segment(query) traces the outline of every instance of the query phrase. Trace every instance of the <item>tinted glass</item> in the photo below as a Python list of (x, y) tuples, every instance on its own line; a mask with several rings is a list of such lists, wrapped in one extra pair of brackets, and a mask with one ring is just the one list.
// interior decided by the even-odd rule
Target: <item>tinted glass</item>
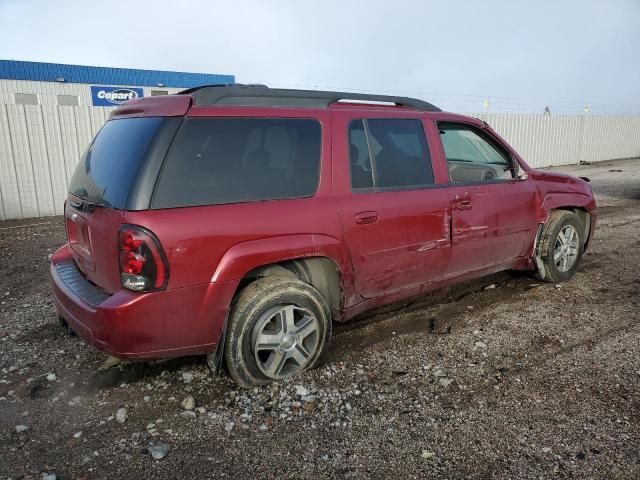
[(81, 159), (72, 177), (69, 187), (69, 192), (91, 202), (120, 209), (125, 209), (128, 194), (137, 170), (153, 136), (161, 122), (162, 118), (153, 117), (122, 119), (108, 121), (99, 132)]
[(494, 144), (472, 128), (464, 125), (440, 125), (440, 136), (446, 156), (451, 182), (466, 182), (487, 181), (501, 179), (509, 179), (513, 177), (513, 171), (507, 154), (503, 152)]
[(250, 201), (293, 198), (313, 196), (319, 183), (321, 139), (321, 127), (317, 121), (306, 119), (204, 118), (191, 118), (184, 121), (168, 153), (156, 190), (152, 205), (156, 208), (234, 203)]
[[(433, 183), (433, 174), (424, 132), (421, 121), (417, 119), (368, 119), (353, 121), (350, 126), (350, 153), (352, 189), (372, 187), (386, 189), (426, 186)], [(369, 151), (374, 156), (370, 158)]]
[(370, 159), (363, 121), (359, 120), (352, 122), (349, 127), (350, 157), (351, 187), (355, 189), (368, 188), (373, 187), (373, 179)]

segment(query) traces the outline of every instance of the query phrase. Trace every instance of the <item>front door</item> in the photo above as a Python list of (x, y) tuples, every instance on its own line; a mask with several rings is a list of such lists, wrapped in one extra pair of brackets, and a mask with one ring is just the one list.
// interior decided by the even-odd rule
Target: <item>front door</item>
[(537, 191), (532, 182), (518, 178), (517, 163), (505, 148), (487, 130), (470, 124), (442, 122), (438, 124), (443, 151), (446, 159), (450, 180), (448, 191), (452, 209), (452, 243), (451, 260), (447, 270), (447, 276), (454, 276), (507, 263), (527, 254), (529, 245), (537, 229), (536, 205)]
[(422, 124), (420, 118), (360, 118), (341, 112), (334, 117), (334, 144), (345, 147), (344, 153), (334, 152), (334, 165), (337, 208), (355, 272), (358, 291), (366, 299), (413, 287), (442, 277), (449, 252), (449, 197), (444, 186), (434, 184), (432, 167)]

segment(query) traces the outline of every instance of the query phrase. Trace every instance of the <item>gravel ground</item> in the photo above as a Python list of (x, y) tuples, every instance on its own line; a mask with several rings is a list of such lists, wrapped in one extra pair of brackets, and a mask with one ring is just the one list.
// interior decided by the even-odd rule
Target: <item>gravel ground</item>
[(526, 274), (500, 274), (363, 316), (337, 329), (324, 365), (293, 380), (250, 391), (237, 390), (227, 377), (211, 379), (202, 358), (189, 358), (153, 364), (131, 364), (105, 368), (106, 356), (65, 333), (58, 324), (49, 293), (47, 255), (65, 240), (61, 218), (0, 223), (0, 478), (108, 478), (346, 478), (640, 478), (640, 213), (640, 159), (560, 169), (592, 178), (600, 213), (597, 234), (575, 278), (561, 285), (541, 284)]

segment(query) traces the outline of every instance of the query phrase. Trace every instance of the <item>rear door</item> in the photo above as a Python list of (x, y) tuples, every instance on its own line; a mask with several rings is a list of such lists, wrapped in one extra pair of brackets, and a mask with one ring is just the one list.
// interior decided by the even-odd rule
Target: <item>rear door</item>
[(163, 120), (160, 116), (111, 120), (105, 124), (82, 157), (71, 179), (65, 211), (67, 234), (73, 256), (78, 267), (91, 282), (110, 292), (120, 289), (120, 280), (117, 247), (118, 231), (133, 183), (147, 151)]
[(526, 254), (537, 228), (536, 203), (537, 190), (531, 181), (519, 178), (516, 160), (489, 130), (470, 123), (454, 122), (439, 122), (438, 127), (441, 141), (439, 154), (445, 158), (449, 174), (449, 185), (447, 189), (452, 209), (452, 244), (451, 261), (448, 267), (447, 276), (451, 277), (507, 263)]
[(422, 122), (417, 115), (407, 114), (407, 118), (391, 117), (386, 111), (372, 117), (370, 110), (362, 116), (353, 111), (335, 111), (333, 125), (334, 151), (334, 184), (336, 204), (356, 275), (357, 289), (363, 297), (370, 298), (410, 288), (442, 277), (446, 263), (449, 247), (448, 215), (449, 201), (446, 190), (435, 183)]

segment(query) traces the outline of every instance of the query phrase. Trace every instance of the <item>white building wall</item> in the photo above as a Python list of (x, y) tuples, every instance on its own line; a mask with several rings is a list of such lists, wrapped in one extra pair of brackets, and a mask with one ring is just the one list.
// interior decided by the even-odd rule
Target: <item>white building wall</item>
[[(81, 154), (115, 107), (92, 107), (90, 85), (58, 82), (44, 82), (13, 80), (0, 80), (0, 220), (48, 216), (62, 214), (68, 184)], [(38, 98), (38, 105), (15, 104), (15, 93), (36, 94)], [(78, 106), (59, 106), (57, 95), (73, 95), (78, 97)], [(151, 96), (151, 90), (164, 90), (170, 94), (180, 92), (181, 88), (151, 87), (131, 87), (143, 88), (144, 96)]]
[[(47, 216), (62, 214), (68, 184), (80, 156), (113, 108), (91, 106), (90, 86), (82, 84), (0, 80), (0, 220)], [(593, 161), (640, 157), (640, 116), (551, 116), (520, 114), (477, 114), (485, 120), (519, 152), (532, 167), (543, 167), (553, 165), (575, 164), (582, 160)], [(39, 105), (15, 104), (15, 92), (38, 94)], [(57, 106), (57, 94), (78, 95), (79, 106)], [(181, 90), (159, 87), (143, 87), (145, 96), (151, 96), (151, 90), (168, 90), (171, 94)]]
[(476, 116), (486, 121), (519, 152), (529, 165), (536, 168), (557, 165), (575, 164), (581, 161), (601, 161), (622, 158), (640, 157), (640, 116), (586, 115), (552, 115), (548, 116), (525, 114), (477, 114)]

